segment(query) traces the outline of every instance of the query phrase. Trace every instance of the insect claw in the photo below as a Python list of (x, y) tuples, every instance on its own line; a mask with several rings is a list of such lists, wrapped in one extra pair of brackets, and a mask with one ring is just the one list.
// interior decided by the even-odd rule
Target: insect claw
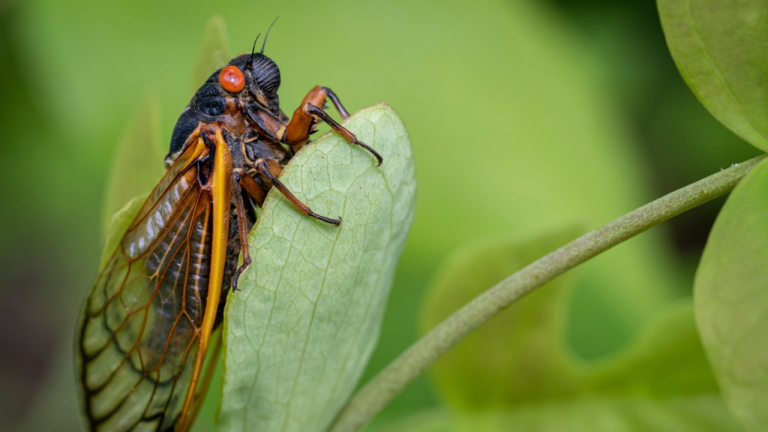
[(309, 216), (337, 227), (341, 224), (342, 220), (340, 216), (338, 219), (336, 219), (330, 218), (316, 214), (316, 213), (310, 211), (307, 216)]
[(353, 144), (357, 145), (365, 149), (373, 155), (377, 160), (377, 167), (382, 165), (383, 159), (383, 158), (378, 152), (368, 145), (361, 141), (357, 140), (357, 138), (353, 136), (354, 137)]
[(234, 275), (233, 280), (231, 285), (234, 292), (241, 291), (241, 290), (238, 286), (239, 278), (242, 273), (242, 272), (239, 271)]
[[(367, 150), (376, 158), (378, 162), (377, 166), (381, 165), (383, 161), (383, 157), (370, 146), (358, 140), (356, 136), (333, 119), (322, 109), (312, 103), (306, 103), (303, 107), (305, 115), (311, 115), (316, 121), (321, 120), (325, 122), (335, 131), (351, 144), (357, 145)], [(343, 109), (344, 114), (341, 116), (348, 115), (342, 106), (340, 109), (340, 113)], [(315, 89), (322, 89), (324, 88), (318, 87)], [(339, 108), (340, 104), (336, 106)]]
[(367, 148), (374, 156), (377, 160), (377, 167), (379, 167), (382, 165), (383, 161), (383, 157), (377, 152), (368, 146), (366, 144), (365, 148)]
[(249, 266), (251, 262), (249, 254), (244, 259), (246, 260), (236, 271), (232, 279), (232, 284), (231, 282), (232, 289), (236, 292), (241, 290), (238, 286), (239, 278)]

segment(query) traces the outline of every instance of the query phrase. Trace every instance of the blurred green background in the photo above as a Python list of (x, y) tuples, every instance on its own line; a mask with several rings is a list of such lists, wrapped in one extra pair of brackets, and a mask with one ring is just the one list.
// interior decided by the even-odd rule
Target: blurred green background
[[(102, 206), (116, 145), (151, 97), (159, 101), (159, 142), (167, 146), (173, 124), (198, 84), (190, 83), (207, 20), (217, 13), (225, 19), (232, 54), (247, 53), (257, 32), (263, 32), (278, 13), (282, 16), (271, 33), (266, 51), (281, 67), (283, 83), (280, 92), (283, 110), (290, 114), (308, 90), (318, 83), (334, 89), (351, 112), (384, 100), (402, 115), (411, 134), (419, 183), (416, 219), (398, 271), (379, 343), (364, 381), (418, 337), (422, 300), (434, 272), (445, 256), (465, 242), (501, 236), (524, 239), (571, 225), (592, 229), (658, 196), (758, 153), (715, 121), (686, 88), (667, 52), (654, 1), (560, 0), (523, 0), (464, 2), (332, 2), (155, 1), (0, 0), (0, 156), (4, 201), (0, 224), (0, 430), (79, 431), (72, 358), (72, 344), (77, 310), (97, 271), (102, 239)], [(723, 202), (719, 200), (678, 218), (595, 259), (574, 272), (576, 288), (567, 315), (567, 344), (585, 362), (615, 353), (664, 305), (689, 295), (693, 272), (714, 216)], [(381, 415), (384, 422), (441, 404), (427, 377), (421, 377)]]

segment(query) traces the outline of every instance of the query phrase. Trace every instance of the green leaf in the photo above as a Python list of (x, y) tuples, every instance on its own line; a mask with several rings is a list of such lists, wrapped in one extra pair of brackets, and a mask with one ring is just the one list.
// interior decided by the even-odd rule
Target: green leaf
[(106, 237), (99, 268), (100, 271), (115, 251), (128, 228), (140, 210), (148, 196), (148, 192), (141, 195), (134, 197), (129, 201), (119, 210), (112, 215)]
[(107, 183), (102, 226), (102, 232), (106, 232), (114, 214), (133, 198), (151, 191), (164, 174), (163, 156), (159, 139), (159, 124), (158, 103), (156, 97), (149, 95), (127, 128), (117, 147)]
[[(677, 416), (682, 417), (656, 430), (672, 430), (675, 425), (697, 431), (692, 425), (709, 423), (709, 408), (694, 404), (689, 407), (668, 404), (670, 400), (696, 400), (714, 397), (719, 389), (697, 333), (690, 301), (679, 301), (662, 310), (638, 335), (627, 348), (604, 360), (589, 362), (577, 361), (567, 344), (565, 334), (568, 307), (573, 285), (583, 274), (575, 273), (559, 278), (512, 306), (458, 345), (433, 367), (433, 376), (442, 397), (461, 413), (496, 411), (507, 413), (487, 424), (476, 417), (475, 430), (507, 430), (514, 426), (523, 430), (561, 430), (557, 427), (574, 422), (575, 430), (616, 426), (618, 430), (643, 430), (643, 424), (663, 424)], [(489, 286), (574, 237), (575, 233), (566, 231), (523, 242), (496, 240), (476, 244), (461, 249), (445, 262), (432, 287), (425, 306), (426, 312), (425, 327), (429, 328)], [(736, 424), (724, 407), (716, 417), (733, 429)], [(571, 420), (547, 420), (560, 411), (573, 413)], [(594, 424), (595, 415), (589, 411), (604, 411), (611, 414)], [(647, 411), (646, 418), (638, 423), (636, 416)], [(588, 414), (578, 419), (581, 408)]]
[(385, 162), (378, 168), (370, 153), (348, 143), (335, 133), (327, 134), (300, 152), (288, 165), (280, 179), (318, 214), (344, 218), (338, 229), (303, 215), (277, 191), (270, 191), (257, 224), (249, 238), (253, 263), (241, 280), (242, 291), (230, 294), (225, 314), (224, 391), (220, 415), (220, 431), (322, 431), (328, 426), (355, 386), (377, 341), (381, 321), (397, 262), (413, 217), (415, 200), (415, 177), (409, 138), (400, 117), (387, 105), (381, 104), (358, 112), (345, 123), (351, 131), (382, 154)]
[(733, 421), (720, 397), (715, 394), (661, 400), (650, 400), (616, 397), (587, 399), (569, 402), (552, 401), (546, 404), (530, 406), (518, 410), (502, 411), (487, 411), (472, 413), (463, 412), (455, 413), (436, 412), (417, 415), (373, 430), (377, 432), (503, 432), (510, 431), (543, 432), (565, 431), (572, 432), (738, 432), (742, 430)]
[(226, 25), (224, 20), (221, 16), (217, 15), (210, 18), (207, 23), (200, 53), (197, 60), (192, 77), (192, 94), (194, 94), (213, 72), (227, 64), (231, 58), (226, 33)]
[(718, 393), (719, 389), (712, 370), (707, 360), (695, 325), (691, 303), (685, 300), (664, 310), (627, 349), (610, 359), (593, 364), (585, 378), (587, 391), (591, 393), (651, 398), (664, 398)]
[(696, 95), (714, 116), (741, 137), (762, 150), (768, 150), (768, 90), (768, 24), (768, 2), (761, 0), (659, 0), (658, 4), (669, 49), (683, 77)]
[[(576, 374), (565, 349), (565, 325), (567, 305), (572, 278), (565, 276), (557, 279), (531, 294), (473, 333), (437, 362), (432, 369), (432, 375), (443, 396), (454, 406), (464, 409), (476, 409), (508, 406), (549, 396), (573, 393), (579, 386)], [(428, 294), (422, 328), (427, 331), (486, 289), (535, 260), (573, 239), (579, 234), (574, 228), (563, 232), (539, 237), (523, 243), (506, 240), (496, 240), (473, 244), (460, 249), (445, 261)]]
[(706, 349), (729, 407), (749, 430), (764, 431), (768, 422), (768, 231), (765, 226), (768, 219), (768, 164), (764, 161), (749, 174), (733, 191), (719, 215), (708, 240), (695, 280), (695, 303), (697, 323)]

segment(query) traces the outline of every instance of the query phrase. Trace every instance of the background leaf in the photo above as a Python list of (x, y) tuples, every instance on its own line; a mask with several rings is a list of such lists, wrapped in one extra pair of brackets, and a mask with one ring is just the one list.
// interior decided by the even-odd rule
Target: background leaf
[(327, 134), (299, 153), (288, 165), (280, 179), (318, 214), (344, 218), (338, 229), (302, 215), (276, 190), (271, 191), (249, 239), (253, 264), (241, 281), (242, 292), (230, 294), (225, 314), (225, 355), (224, 388), (219, 427), (223, 431), (323, 431), (354, 388), (378, 339), (379, 329), (397, 262), (413, 217), (415, 201), (414, 168), (408, 135), (400, 118), (389, 106), (382, 104), (360, 111), (344, 123), (361, 140), (380, 152), (385, 161), (379, 168), (370, 153), (348, 143), (336, 133)]
[[(694, 427), (703, 424), (728, 425), (724, 430), (739, 429), (720, 398), (718, 386), (697, 334), (690, 301), (682, 300), (665, 308), (649, 322), (627, 348), (605, 359), (585, 363), (572, 354), (565, 337), (567, 320), (564, 314), (571, 299), (573, 282), (584, 275), (578, 270), (555, 280), (513, 305), (459, 344), (433, 366), (432, 375), (444, 400), (460, 413), (447, 423), (427, 423), (426, 430), (463, 430), (476, 421), (475, 430), (639, 430), (699, 430)], [(576, 236), (572, 230), (523, 241), (495, 240), (463, 247), (446, 261), (432, 286), (425, 307), (426, 327), (430, 327), (484, 289)]]
[(712, 114), (741, 137), (762, 150), (768, 150), (768, 91), (768, 24), (768, 3), (763, 0), (659, 0), (659, 9), (669, 48), (684, 78), (693, 91)]
[(152, 190), (162, 176), (165, 170), (163, 163), (164, 156), (159, 139), (159, 115), (157, 98), (153, 96), (148, 96), (125, 131), (116, 149), (107, 185), (104, 206), (102, 231), (106, 232), (111, 223), (113, 216), (132, 199), (139, 195), (146, 194)]
[(120, 243), (124, 234), (141, 208), (149, 194), (148, 192), (135, 197), (127, 202), (123, 207), (112, 215), (110, 224), (108, 229), (99, 267), (100, 270), (113, 254)]
[(694, 291), (697, 323), (704, 343), (729, 407), (750, 431), (764, 431), (768, 422), (768, 232), (765, 225), (768, 218), (768, 163), (762, 162), (731, 193), (712, 230), (696, 276)]
[(586, 391), (597, 394), (616, 394), (624, 396), (660, 399), (694, 395), (715, 394), (720, 392), (712, 370), (707, 360), (694, 322), (692, 304), (686, 300), (666, 308), (627, 349), (611, 358), (593, 364), (585, 369)]
[[(527, 400), (538, 400), (554, 394), (561, 395), (575, 392), (580, 385), (566, 346), (565, 325), (572, 275), (568, 274), (555, 280), (532, 293), (519, 303), (513, 305), (469, 336), (437, 362), (430, 371), (434, 381), (444, 397), (454, 406), (463, 409), (493, 408), (509, 406)], [(491, 240), (462, 247), (446, 260), (430, 288), (424, 307), (423, 331), (428, 331), (466, 303), (496, 283), (547, 253), (565, 244), (580, 234), (573, 229), (521, 242), (506, 240)]]
[(544, 432), (566, 431), (571, 432), (740, 432), (740, 428), (732, 420), (721, 399), (716, 395), (697, 396), (664, 400), (648, 400), (620, 397), (607, 397), (565, 402), (555, 401), (517, 410), (504, 411), (464, 412), (455, 413), (439, 412), (419, 415), (376, 429), (375, 432), (505, 432), (509, 431)]
[(226, 29), (226, 25), (223, 17), (216, 15), (208, 19), (199, 55), (192, 74), (191, 87), (191, 95), (193, 95), (210, 76), (213, 72), (227, 64), (232, 58), (227, 40)]

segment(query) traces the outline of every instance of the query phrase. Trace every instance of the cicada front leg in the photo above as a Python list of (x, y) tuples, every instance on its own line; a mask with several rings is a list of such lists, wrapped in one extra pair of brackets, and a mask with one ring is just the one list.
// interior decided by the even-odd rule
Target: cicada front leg
[(325, 103), (326, 99), (330, 98), (332, 102), (341, 115), (345, 120), (349, 115), (336, 94), (326, 87), (316, 86), (305, 97), (300, 106), (296, 109), (283, 134), (281, 141), (287, 144), (295, 151), (301, 149), (307, 142), (314, 126), (320, 121), (324, 121), (335, 131), (344, 137), (349, 143), (357, 145), (366, 149), (377, 159), (379, 166), (384, 159), (373, 148), (358, 140), (356, 136), (333, 119), (321, 108)]

